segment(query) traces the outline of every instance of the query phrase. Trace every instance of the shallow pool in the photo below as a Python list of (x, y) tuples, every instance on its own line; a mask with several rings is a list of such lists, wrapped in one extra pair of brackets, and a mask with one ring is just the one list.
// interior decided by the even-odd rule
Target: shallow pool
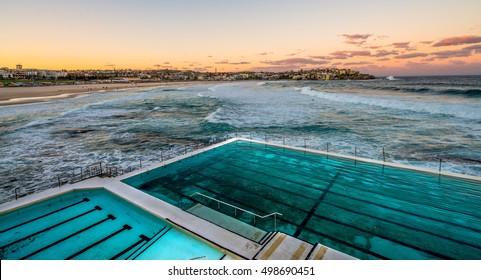
[(198, 238), (147, 212), (104, 190), (90, 190), (88, 191), (76, 191), (0, 215), (0, 259), (31, 259), (48, 260), (71, 259), (103, 260), (108, 259), (141, 259), (188, 260), (202, 256), (202, 259), (221, 259), (225, 255), (221, 250)]
[[(481, 259), (481, 181), (453, 177), (366, 162), (244, 141), (236, 141), (217, 148), (123, 180), (130, 185), (188, 211), (197, 205), (202, 204), (267, 232), (278, 230), (312, 243), (320, 243), (361, 259)], [(282, 212), (275, 225), (272, 218), (254, 220), (252, 215), (233, 210), (234, 208), (193, 193), (199, 193), (263, 216), (273, 212)]]

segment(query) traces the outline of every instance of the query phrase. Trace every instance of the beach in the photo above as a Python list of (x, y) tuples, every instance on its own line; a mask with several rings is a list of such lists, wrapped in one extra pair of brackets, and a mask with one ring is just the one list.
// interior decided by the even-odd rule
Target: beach
[(30, 87), (4, 87), (0, 88), (0, 106), (16, 105), (51, 101), (57, 99), (61, 99), (79, 97), (93, 92), (119, 90), (125, 89), (157, 87), (157, 86), (182, 84), (183, 85), (189, 84), (189, 82), (154, 82), (150, 83), (123, 83), (101, 84), (62, 85)]

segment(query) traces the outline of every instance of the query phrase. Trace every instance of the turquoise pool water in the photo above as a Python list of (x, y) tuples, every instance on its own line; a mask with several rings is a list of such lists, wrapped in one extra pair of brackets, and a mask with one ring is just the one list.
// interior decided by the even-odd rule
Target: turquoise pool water
[(199, 239), (185, 232), (175, 228), (169, 223), (150, 214), (114, 195), (104, 190), (92, 190), (88, 191), (76, 191), (4, 214), (0, 215), (0, 256), (2, 260), (11, 259), (33, 259), (44, 260), (77, 259), (95, 260), (116, 259), (187, 260), (201, 256), (205, 256), (209, 259), (220, 259), (225, 255), (222, 251)]
[[(481, 259), (481, 182), (363, 162), (243, 141), (237, 141), (220, 147), (126, 179), (123, 182), (186, 210), (199, 203), (253, 225), (254, 221), (252, 215), (236, 212), (232, 208), (198, 196), (190, 197), (195, 191), (247, 210), (263, 215), (278, 211), (284, 215), (277, 218), (277, 230), (287, 233), (312, 243), (318, 242), (361, 259)], [(255, 226), (267, 231), (274, 231), (273, 219), (256, 219)]]

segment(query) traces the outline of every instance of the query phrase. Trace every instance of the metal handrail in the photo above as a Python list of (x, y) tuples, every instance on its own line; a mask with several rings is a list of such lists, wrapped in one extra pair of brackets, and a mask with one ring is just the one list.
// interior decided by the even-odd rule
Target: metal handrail
[(237, 210), (239, 210), (250, 214), (253, 215), (254, 219), (254, 225), (255, 223), (255, 218), (257, 217), (261, 219), (268, 218), (266, 217), (274, 216), (274, 227), (275, 227), (274, 231), (278, 230), (276, 226), (277, 222), (276, 221), (277, 215), (283, 216), (281, 215), (284, 215), (278, 212), (275, 212), (262, 216), (258, 214), (252, 212), (236, 206), (217, 199), (198, 192), (196, 192), (189, 196), (191, 197), (191, 198), (196, 195), (199, 195), (206, 198), (216, 201), (218, 203), (218, 207), (219, 209), (221, 203), (235, 209), (235, 215), (237, 215)]
[(191, 258), (190, 260), (204, 259), (208, 260), (208, 256), (204, 255), (200, 256), (199, 256)]

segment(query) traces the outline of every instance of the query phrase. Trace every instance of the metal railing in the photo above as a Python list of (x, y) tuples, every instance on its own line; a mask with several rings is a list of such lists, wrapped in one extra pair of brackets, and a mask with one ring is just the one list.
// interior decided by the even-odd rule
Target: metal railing
[(220, 204), (221, 204), (234, 208), (235, 212), (235, 217), (237, 214), (237, 210), (247, 213), (252, 215), (254, 219), (254, 225), (256, 217), (260, 219), (264, 219), (273, 216), (274, 218), (274, 231), (278, 230), (277, 229), (277, 215), (282, 216), (282, 214), (277, 212), (275, 212), (262, 216), (260, 215), (236, 206), (217, 199), (198, 192), (194, 192), (190, 197), (192, 198), (197, 195), (204, 197), (202, 198), (207, 198), (211, 200), (216, 201), (218, 205), (218, 208), (220, 208)]
[[(286, 137), (285, 135), (273, 134), (257, 131), (241, 132), (237, 131), (228, 135), (231, 137), (239, 137), (252, 140), (262, 141), (267, 144), (269, 143), (287, 146), (323, 151), (329, 153), (335, 153), (346, 156), (353, 156), (359, 159), (371, 159), (389, 163), (396, 163), (396, 155), (392, 153), (389, 154), (383, 145), (381, 145), (374, 147), (368, 147), (362, 154), (362, 149), (353, 145), (349, 147), (345, 145), (336, 148), (335, 143), (325, 140), (308, 137)], [(457, 159), (450, 156), (438, 154), (439, 155), (433, 155), (429, 166), (423, 166), (426, 168), (436, 170), (441, 174), (449, 168), (444, 166), (445, 163), (454, 166), (460, 166), (462, 162), (469, 163), (475, 165), (481, 164), (481, 158), (470, 158), (462, 157)], [(468, 175), (479, 176), (473, 173), (468, 173)], [(450, 171), (455, 173), (466, 174), (455, 171)], [(416, 167), (417, 165), (405, 164)]]

